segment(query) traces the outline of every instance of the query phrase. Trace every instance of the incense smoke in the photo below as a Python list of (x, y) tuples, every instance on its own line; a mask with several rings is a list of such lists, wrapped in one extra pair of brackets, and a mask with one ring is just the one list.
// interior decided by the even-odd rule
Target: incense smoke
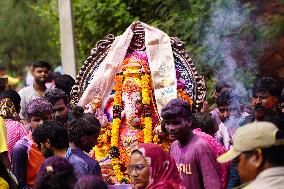
[(257, 71), (257, 67), (253, 58), (251, 55), (253, 48), (252, 34), (243, 32), (244, 28), (250, 23), (250, 19), (243, 6), (238, 2), (233, 0), (228, 3), (217, 7), (212, 4), (212, 10), (214, 10), (210, 18), (210, 22), (209, 27), (206, 28), (206, 36), (203, 44), (206, 48), (206, 52), (203, 54), (203, 58), (207, 65), (212, 67), (214, 71), (214, 77), (217, 81), (221, 80), (229, 82), (233, 87), (234, 92), (242, 102), (244, 98), (248, 99), (250, 92), (249, 88), (246, 86), (254, 80), (250, 76), (255, 76)]

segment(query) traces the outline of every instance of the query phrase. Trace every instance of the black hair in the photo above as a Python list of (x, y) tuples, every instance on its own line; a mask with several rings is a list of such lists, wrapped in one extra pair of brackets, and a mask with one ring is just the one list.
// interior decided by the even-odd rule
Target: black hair
[(262, 151), (263, 156), (264, 160), (266, 160), (270, 165), (275, 166), (284, 166), (284, 145), (280, 145), (278, 146), (274, 146), (267, 148), (263, 148)]
[(69, 103), (67, 94), (62, 90), (57, 88), (53, 88), (55, 89), (49, 89), (45, 92), (44, 97), (45, 98), (53, 105), (58, 101), (62, 99), (64, 101), (65, 105), (68, 105)]
[(221, 80), (217, 82), (215, 87), (215, 91), (218, 93), (219, 93), (225, 89), (226, 88), (227, 89), (231, 89), (232, 87), (232, 86), (229, 82), (222, 80)]
[(2, 91), (4, 92), (0, 93), (0, 100), (5, 98), (9, 98), (13, 103), (13, 104), (15, 107), (17, 112), (19, 112), (21, 107), (20, 106), (21, 98), (20, 96), (16, 91), (12, 90), (5, 90), (7, 91)]
[(33, 68), (37, 68), (42, 67), (47, 68), (49, 71), (51, 68), (51, 67), (49, 63), (45, 61), (40, 61), (42, 60), (38, 61), (37, 61), (32, 64)]
[(161, 111), (161, 117), (164, 119), (170, 119), (176, 117), (181, 117), (187, 119), (192, 119), (192, 109), (190, 105), (190, 104), (183, 100), (179, 98), (175, 98), (177, 99), (173, 99), (164, 106)]
[(33, 139), (37, 145), (40, 145), (40, 143), (43, 143), (47, 141), (48, 138), (51, 146), (57, 149), (63, 149), (68, 148), (69, 145), (68, 136), (67, 130), (65, 128), (60, 122), (53, 120), (47, 120), (49, 121), (45, 121), (35, 129), (34, 130), (32, 134)]
[(221, 91), (217, 97), (216, 100), (217, 107), (224, 106), (228, 106), (230, 103), (231, 98), (231, 94), (229, 93), (232, 93), (228, 90), (224, 90), (226, 91)]
[(189, 120), (193, 120), (193, 115), (191, 107), (187, 102), (179, 98), (175, 98), (177, 99), (173, 99), (164, 106), (161, 111), (161, 117), (163, 118), (161, 122), (161, 129), (164, 134), (168, 133), (167, 132), (167, 130), (165, 127), (166, 120), (172, 119), (178, 117), (180, 117)]
[(255, 82), (252, 89), (252, 95), (255, 96), (257, 95), (255, 94), (259, 92), (263, 92), (267, 91), (273, 96), (277, 97), (279, 99), (281, 95), (281, 91), (282, 91), (281, 85), (279, 81), (271, 77), (260, 77), (262, 78), (258, 78)]
[(54, 156), (45, 160), (41, 166), (37, 176), (36, 181), (34, 188), (35, 189), (72, 189), (76, 181), (76, 178), (72, 164), (65, 158), (56, 156)]
[(68, 129), (69, 140), (70, 142), (74, 142), (74, 144), (80, 147), (81, 145), (81, 137), (84, 136), (89, 136), (95, 134), (99, 134), (101, 129), (101, 125), (98, 119), (93, 115), (89, 113), (84, 113), (84, 111), (82, 107), (78, 106), (76, 107), (74, 107), (72, 111), (73, 117), (69, 128)]
[(194, 121), (191, 127), (191, 129), (200, 128), (202, 132), (204, 132), (209, 135), (214, 136), (215, 133), (214, 128), (214, 119), (213, 119), (211, 114), (209, 113), (203, 112), (199, 112), (194, 114)]
[(58, 76), (55, 80), (55, 84), (56, 88), (62, 89), (69, 97), (70, 95), (70, 93), (75, 83), (75, 81), (70, 75), (64, 74), (65, 75)]
[(87, 176), (80, 177), (76, 183), (74, 187), (74, 189), (108, 189), (108, 187), (106, 183), (105, 183), (101, 177), (93, 175), (85, 175)]

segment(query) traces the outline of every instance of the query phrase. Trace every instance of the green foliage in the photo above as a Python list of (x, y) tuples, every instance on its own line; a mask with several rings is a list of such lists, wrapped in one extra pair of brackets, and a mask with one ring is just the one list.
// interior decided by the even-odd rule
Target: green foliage
[[(210, 0), (199, 1), (197, 0), (180, 0), (178, 1), (166, 0), (93, 0), (73, 0), (74, 27), (75, 29), (77, 54), (79, 67), (90, 53), (90, 49), (94, 47), (97, 41), (103, 39), (107, 34), (111, 33), (115, 35), (120, 35), (133, 21), (138, 20), (157, 27), (172, 36), (177, 36), (184, 41), (192, 56), (196, 57), (198, 59), (196, 55), (202, 51), (202, 38), (204, 35), (204, 28), (211, 13), (210, 4)], [(57, 25), (58, 14), (56, 9), (50, 6), (55, 4), (56, 0), (52, 0), (48, 1), (41, 1), (46, 3), (36, 5), (40, 15), (45, 15), (55, 28), (54, 30), (58, 31)]]
[[(250, 42), (245, 45), (245, 54), (251, 56), (247, 58), (252, 60), (257, 58), (267, 44), (284, 32), (284, 20), (282, 15), (272, 15), (267, 22), (254, 22), (249, 19), (251, 11), (255, 9), (251, 4), (240, 4), (238, 0), (177, 0), (179, 1), (168, 0), (73, 0), (73, 8), (74, 22), (77, 56), (77, 67), (80, 68), (83, 62), (90, 53), (90, 51), (95, 45), (97, 41), (105, 38), (107, 34), (121, 35), (133, 21), (138, 20), (158, 28), (166, 33), (170, 36), (176, 36), (185, 42), (186, 47), (199, 71), (205, 76), (211, 92), (215, 82), (214, 74), (225, 65), (227, 53), (223, 53), (226, 49), (223, 42), (230, 41), (230, 49), (235, 49), (245, 41)], [(14, 62), (18, 64), (39, 58), (45, 59), (53, 62), (59, 59), (60, 50), (58, 9), (57, 0), (39, 0), (35, 1), (29, 0), (24, 1), (10, 0), (2, 0), (0, 3), (1, 8), (0, 17), (0, 40), (3, 45), (0, 48), (0, 52), (2, 56), (1, 61), (9, 63)], [(249, 88), (254, 79), (255, 71), (255, 67), (244, 64), (243, 67), (233, 74), (234, 78), (240, 80), (246, 88)], [(214, 36), (215, 44), (208, 43), (208, 37)], [(218, 19), (216, 25), (216, 17), (225, 24), (220, 24)], [(237, 15), (233, 16), (230, 13)]]
[(46, 22), (44, 18), (39, 16), (36, 12), (34, 12), (31, 6), (32, 1), (30, 0), (21, 1), (15, 0), (2, 0), (0, 3), (0, 44), (1, 42), (0, 51), (0, 63), (10, 70), (18, 71), (19, 72), (23, 70), (24, 66), (33, 61), (40, 59), (46, 60), (52, 63), (59, 59), (58, 53), (58, 49), (49, 46), (50, 35), (53, 27)]
[(86, 58), (90, 53), (90, 50), (94, 47), (97, 41), (106, 37), (106, 35), (111, 33), (117, 35), (122, 33), (132, 22), (136, 18), (128, 13), (126, 5), (122, 0), (73, 0), (73, 9), (75, 24), (76, 43), (77, 47), (77, 51), (79, 66)]

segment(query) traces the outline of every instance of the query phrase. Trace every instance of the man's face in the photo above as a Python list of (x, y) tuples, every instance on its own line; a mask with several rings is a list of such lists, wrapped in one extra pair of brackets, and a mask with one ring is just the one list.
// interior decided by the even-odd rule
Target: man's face
[(51, 148), (49, 140), (47, 138), (47, 141), (45, 142), (40, 143), (38, 146), (39, 149), (45, 158), (47, 158), (53, 156), (54, 156), (54, 152)]
[(43, 85), (46, 81), (48, 77), (48, 72), (49, 70), (45, 67), (36, 67), (38, 68), (34, 68), (32, 73), (33, 73), (34, 78), (36, 82), (41, 83), (43, 83)]
[(237, 170), (241, 179), (244, 183), (251, 181), (255, 179), (258, 173), (258, 170), (256, 166), (256, 160), (255, 155), (249, 156), (249, 157), (247, 156), (243, 153), (242, 153), (238, 156), (237, 161), (238, 161)]
[(192, 121), (190, 121), (184, 118), (180, 117), (175, 117), (177, 118), (165, 119), (164, 118), (165, 128), (166, 130), (169, 136), (169, 137), (172, 141), (177, 140), (181, 140), (186, 136), (189, 131), (189, 129), (192, 123)]
[(257, 118), (263, 118), (268, 110), (273, 110), (273, 109), (277, 103), (277, 98), (271, 95), (268, 91), (263, 91), (265, 92), (257, 92), (253, 98), (252, 100), (252, 104), (254, 109), (256, 119)]
[(227, 105), (229, 106), (225, 105), (227, 106), (220, 106), (218, 107), (220, 120), (224, 123), (229, 117), (238, 117), (240, 114), (240, 107), (239, 107), (235, 105)]
[(33, 130), (39, 125), (43, 123), (43, 122), (47, 120), (51, 120), (51, 114), (46, 114), (39, 116), (35, 116), (31, 117), (30, 122), (29, 120), (32, 130)]
[(99, 135), (97, 134), (93, 134), (91, 135), (85, 135), (81, 137), (81, 146), (82, 150), (86, 152), (90, 152), (94, 146), (98, 144), (98, 143), (97, 139)]
[(229, 117), (229, 107), (227, 106), (220, 106), (218, 107), (220, 120), (223, 122)]
[(63, 124), (65, 124), (67, 122), (68, 118), (68, 109), (63, 99), (58, 100), (53, 106), (53, 109), (52, 118), (62, 123)]

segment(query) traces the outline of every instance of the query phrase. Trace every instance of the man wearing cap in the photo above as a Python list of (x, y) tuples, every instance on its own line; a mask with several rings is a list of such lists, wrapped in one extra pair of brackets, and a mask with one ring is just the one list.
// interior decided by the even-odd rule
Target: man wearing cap
[(245, 185), (244, 189), (277, 189), (284, 188), (284, 133), (278, 129), (275, 125), (269, 122), (256, 122), (254, 123), (250, 123), (244, 126), (237, 129), (235, 134), (233, 137), (233, 145), (230, 150), (217, 158), (217, 162), (223, 163), (228, 162), (235, 159), (237, 160), (237, 169), (240, 176), (242, 180)]

